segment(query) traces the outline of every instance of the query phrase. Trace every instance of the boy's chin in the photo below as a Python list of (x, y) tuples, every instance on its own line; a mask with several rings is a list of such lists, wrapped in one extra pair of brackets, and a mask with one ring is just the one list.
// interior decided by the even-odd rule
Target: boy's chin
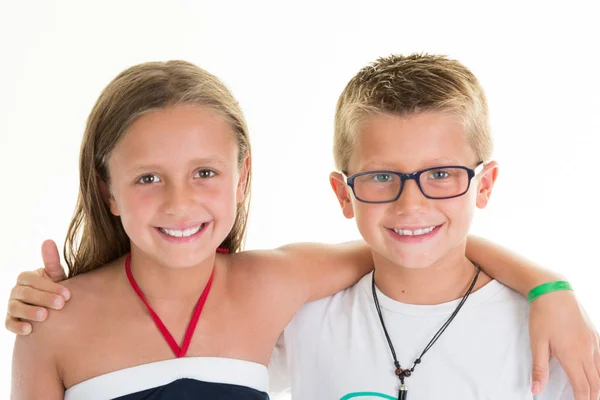
[(404, 254), (400, 255), (396, 254), (390, 254), (387, 258), (395, 267), (402, 268), (410, 269), (412, 270), (425, 269), (433, 265), (438, 259), (434, 256), (426, 255), (421, 252), (414, 254)]

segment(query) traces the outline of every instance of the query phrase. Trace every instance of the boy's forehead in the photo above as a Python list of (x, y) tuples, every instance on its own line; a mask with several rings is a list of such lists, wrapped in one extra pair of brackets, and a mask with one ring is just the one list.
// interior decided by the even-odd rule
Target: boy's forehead
[(476, 156), (468, 141), (464, 126), (458, 117), (446, 113), (432, 112), (426, 112), (407, 116), (385, 114), (368, 116), (358, 125), (355, 134), (355, 146), (349, 161), (349, 170), (353, 172), (360, 170), (375, 169), (392, 169), (406, 172), (443, 164), (467, 165), (476, 162)]

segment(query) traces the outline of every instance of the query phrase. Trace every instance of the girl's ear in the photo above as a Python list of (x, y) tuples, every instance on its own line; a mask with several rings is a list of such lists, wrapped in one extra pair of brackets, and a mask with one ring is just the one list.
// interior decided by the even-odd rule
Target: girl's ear
[(251, 164), (251, 156), (247, 155), (240, 169), (239, 174), (239, 179), (236, 191), (236, 202), (237, 204), (241, 203), (244, 199), (245, 195), (247, 182)]
[(108, 206), (112, 214), (119, 217), (120, 213), (118, 207), (111, 190), (110, 185), (101, 178), (99, 174), (96, 174), (96, 176), (101, 196), (103, 200)]

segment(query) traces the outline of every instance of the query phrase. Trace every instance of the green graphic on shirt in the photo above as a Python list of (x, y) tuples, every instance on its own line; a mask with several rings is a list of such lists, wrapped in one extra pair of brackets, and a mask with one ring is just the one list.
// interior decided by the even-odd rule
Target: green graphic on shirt
[(376, 392), (354, 392), (346, 395), (341, 398), (340, 400), (345, 400), (362, 397), (372, 397), (381, 398), (389, 400), (397, 400), (396, 398), (388, 395)]

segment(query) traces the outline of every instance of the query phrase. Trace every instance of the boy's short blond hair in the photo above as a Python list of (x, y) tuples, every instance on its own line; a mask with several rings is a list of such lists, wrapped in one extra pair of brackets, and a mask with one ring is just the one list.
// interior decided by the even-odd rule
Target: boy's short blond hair
[(463, 121), (469, 142), (479, 161), (486, 161), (491, 155), (493, 148), (489, 125), (487, 101), (480, 83), (471, 71), (459, 62), (440, 55), (412, 54), (407, 56), (397, 55), (381, 58), (358, 72), (349, 82), (338, 100), (335, 117), (334, 140), (334, 158), (337, 169), (345, 172), (355, 145), (355, 136), (360, 122), (370, 115), (379, 114), (388, 114), (406, 116), (428, 111), (450, 113), (459, 117)]

